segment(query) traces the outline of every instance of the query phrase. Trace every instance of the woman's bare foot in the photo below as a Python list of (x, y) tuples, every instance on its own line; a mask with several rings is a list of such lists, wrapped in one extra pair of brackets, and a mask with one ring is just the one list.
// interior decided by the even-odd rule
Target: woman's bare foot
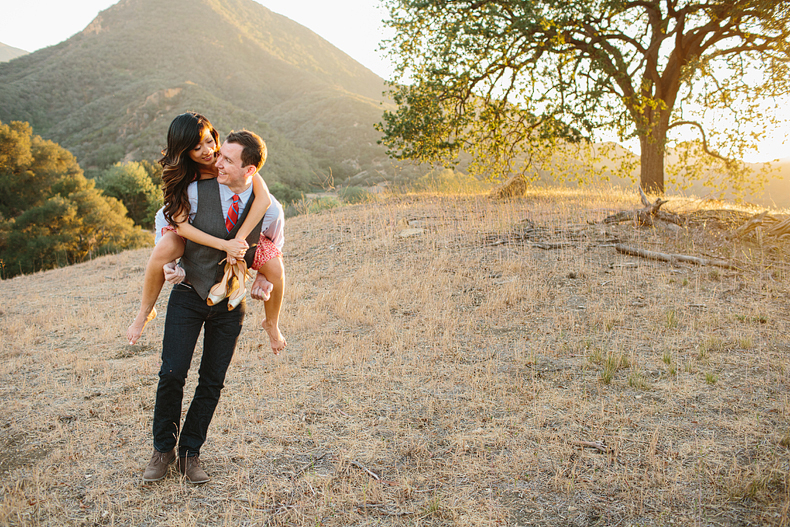
[(284, 337), (281, 333), (277, 324), (273, 325), (269, 324), (268, 320), (264, 319), (261, 324), (263, 329), (265, 330), (269, 337), (272, 350), (275, 355), (278, 355), (280, 351), (284, 349), (287, 345), (286, 339)]
[(128, 328), (126, 336), (130, 345), (134, 345), (140, 337), (147, 323), (156, 318), (157, 312), (155, 308), (152, 308), (150, 312), (146, 315), (144, 312), (140, 312), (135, 319), (130, 327)]

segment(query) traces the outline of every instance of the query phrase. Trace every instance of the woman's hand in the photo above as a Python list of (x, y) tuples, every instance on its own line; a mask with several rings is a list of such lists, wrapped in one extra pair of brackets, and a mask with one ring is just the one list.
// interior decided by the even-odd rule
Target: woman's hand
[(245, 239), (232, 239), (223, 241), (223, 248), (227, 254), (229, 260), (233, 259), (234, 260), (244, 258), (249, 246)]

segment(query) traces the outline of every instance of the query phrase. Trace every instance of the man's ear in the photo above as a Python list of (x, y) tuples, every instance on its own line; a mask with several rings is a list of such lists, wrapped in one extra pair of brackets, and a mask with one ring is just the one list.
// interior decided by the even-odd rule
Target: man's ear
[(245, 170), (245, 174), (244, 175), (245, 179), (250, 177), (255, 175), (254, 174), (258, 171), (255, 165), (248, 165)]

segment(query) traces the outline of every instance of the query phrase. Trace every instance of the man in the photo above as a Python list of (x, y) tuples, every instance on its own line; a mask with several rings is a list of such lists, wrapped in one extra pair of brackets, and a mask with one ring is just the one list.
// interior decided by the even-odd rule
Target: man
[[(153, 423), (153, 440), (154, 452), (143, 474), (143, 482), (159, 481), (166, 475), (169, 464), (178, 459), (179, 470), (191, 484), (207, 483), (209, 477), (200, 465), (199, 455), (220, 396), (224, 381), (241, 329), (246, 307), (244, 300), (235, 309), (228, 311), (227, 299), (211, 306), (205, 301), (210, 289), (221, 277), (224, 269), (218, 264), (225, 256), (224, 252), (187, 241), (181, 263), (186, 275), (185, 281), (173, 287), (168, 305)], [(193, 225), (214, 236), (232, 238), (243, 222), (254, 196), (252, 189), (252, 178), (266, 159), (265, 145), (259, 136), (246, 130), (230, 133), (221, 148), (216, 164), (219, 174), (217, 178), (193, 182), (188, 189), (191, 207), (190, 216)], [(203, 354), (199, 371), (198, 385), (183, 424), (179, 431), (184, 385), (201, 327), (204, 332)], [(256, 245), (262, 228), (259, 222), (247, 239), (249, 246)], [(252, 263), (255, 251), (250, 248), (245, 256), (248, 266)]]

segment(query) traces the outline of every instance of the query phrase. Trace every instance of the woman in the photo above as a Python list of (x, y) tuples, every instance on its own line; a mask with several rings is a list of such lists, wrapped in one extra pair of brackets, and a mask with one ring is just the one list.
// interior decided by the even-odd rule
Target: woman
[[(156, 245), (146, 266), (140, 309), (126, 335), (129, 344), (135, 344), (141, 335), (147, 323), (156, 317), (155, 303), (164, 283), (163, 267), (183, 256), (185, 239), (226, 252), (230, 261), (243, 258), (249, 248), (245, 239), (256, 225), (260, 222), (271, 203), (269, 192), (260, 175), (256, 174), (253, 179), (253, 191), (255, 198), (245, 219), (234, 239), (226, 240), (209, 235), (191, 226), (189, 219), (190, 209), (187, 188), (192, 181), (216, 178), (218, 174), (215, 164), (219, 148), (219, 135), (209, 121), (202, 115), (192, 112), (188, 112), (176, 117), (170, 125), (167, 138), (167, 146), (159, 162), (163, 167), (163, 191), (164, 207), (158, 211), (156, 218)], [(258, 248), (253, 268), (257, 268), (269, 259), (282, 256), (278, 248), (267, 238), (262, 236)], [(271, 289), (271, 283), (266, 288)]]

